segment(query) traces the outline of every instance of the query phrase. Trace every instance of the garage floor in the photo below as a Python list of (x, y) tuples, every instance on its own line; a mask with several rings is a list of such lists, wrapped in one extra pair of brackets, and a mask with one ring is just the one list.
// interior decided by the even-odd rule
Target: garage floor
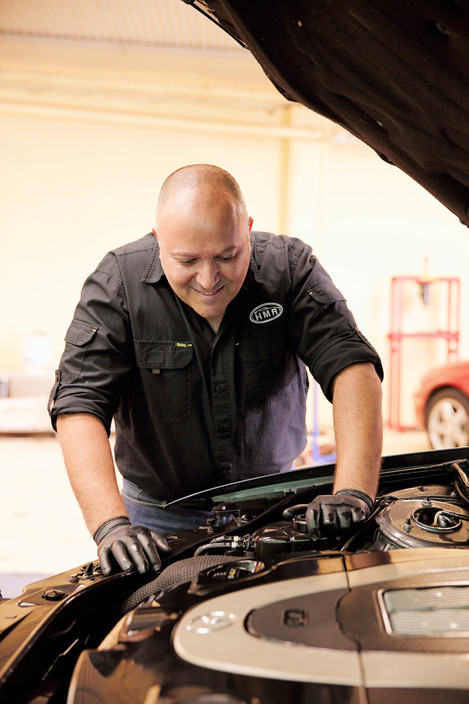
[[(0, 436), (1, 498), (0, 563), (0, 590), (3, 596), (8, 598), (20, 594), (23, 586), (41, 577), (59, 573), (96, 558), (95, 545), (87, 530), (67, 479), (59, 443), (55, 436), (50, 435), (18, 436)], [(389, 455), (428, 449), (428, 442), (423, 431), (409, 431), (403, 432), (385, 431), (384, 453)]]

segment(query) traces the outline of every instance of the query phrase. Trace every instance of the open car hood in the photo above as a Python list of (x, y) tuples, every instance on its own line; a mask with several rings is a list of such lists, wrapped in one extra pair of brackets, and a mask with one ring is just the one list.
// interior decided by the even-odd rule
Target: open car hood
[(292, 0), (193, 0), (184, 0), (209, 16), (252, 53), (274, 85), (287, 99), (300, 103), (337, 123), (375, 150), (384, 160), (396, 166), (419, 183), (468, 226), (469, 219), (469, 12), (466, 0), (427, 1), (409, 0)]

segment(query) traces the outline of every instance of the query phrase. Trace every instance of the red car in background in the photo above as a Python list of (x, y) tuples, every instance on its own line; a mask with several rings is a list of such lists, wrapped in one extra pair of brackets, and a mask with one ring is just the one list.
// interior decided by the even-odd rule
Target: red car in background
[(426, 428), (431, 447), (435, 449), (469, 446), (469, 360), (446, 364), (435, 368), (423, 375), (419, 388), (414, 395), (416, 414), (419, 425)]

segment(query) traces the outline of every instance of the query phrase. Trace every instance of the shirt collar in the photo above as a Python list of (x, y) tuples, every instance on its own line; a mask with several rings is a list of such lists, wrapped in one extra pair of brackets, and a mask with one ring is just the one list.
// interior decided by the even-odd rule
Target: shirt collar
[[(253, 249), (251, 249), (250, 260), (250, 265), (248, 270), (247, 279), (248, 280), (253, 277), (255, 281), (261, 284), (265, 283), (264, 277), (263, 277), (255, 260), (253, 254)], [(252, 239), (250, 244), (253, 244)]]
[(154, 235), (155, 244), (151, 251), (151, 256), (150, 256), (148, 265), (142, 277), (141, 281), (145, 283), (150, 283), (150, 284), (158, 282), (162, 277), (164, 273), (161, 263), (159, 253), (159, 245), (157, 240)]

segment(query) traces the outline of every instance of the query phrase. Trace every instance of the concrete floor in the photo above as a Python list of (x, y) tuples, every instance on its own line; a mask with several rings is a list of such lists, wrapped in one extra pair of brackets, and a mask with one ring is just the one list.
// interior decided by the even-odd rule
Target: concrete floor
[[(95, 545), (84, 524), (82, 515), (68, 482), (59, 443), (56, 437), (51, 435), (25, 436), (0, 436), (1, 500), (0, 543), (0, 590), (3, 596), (8, 598), (20, 594), (23, 586), (40, 577), (59, 573), (96, 558)], [(394, 432), (385, 430), (383, 454), (390, 455), (421, 450), (429, 448), (425, 433), (421, 431)]]

